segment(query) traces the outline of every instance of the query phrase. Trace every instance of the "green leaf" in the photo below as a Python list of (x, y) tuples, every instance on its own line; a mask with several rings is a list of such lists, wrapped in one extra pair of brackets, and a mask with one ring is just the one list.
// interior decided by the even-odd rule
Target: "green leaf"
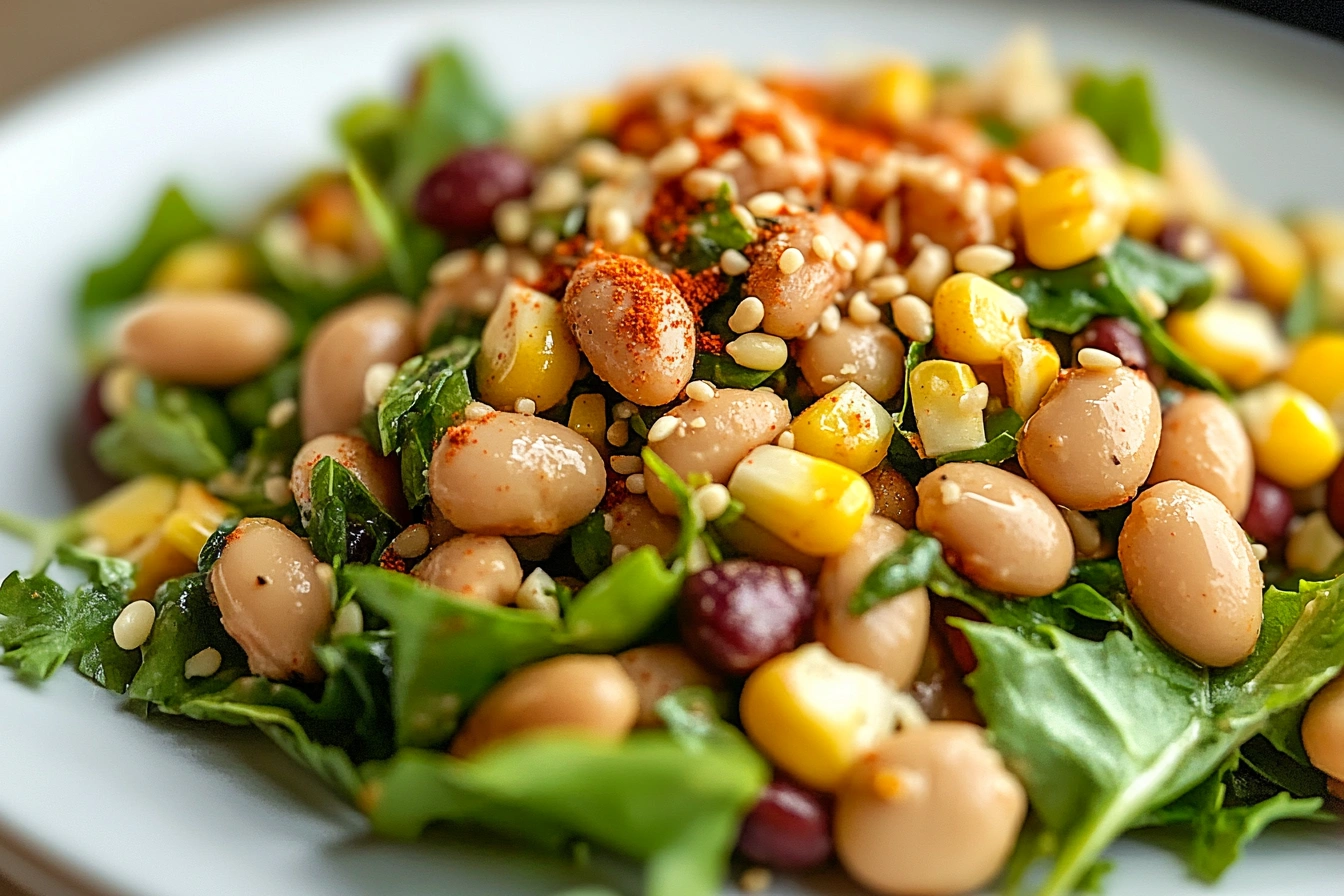
[(696, 354), (693, 373), (693, 378), (707, 380), (722, 388), (754, 389), (764, 383), (777, 373), (777, 370), (757, 370), (744, 367), (725, 354), (716, 354), (702, 351)]
[(430, 238), (429, 232), (404, 218), (382, 191), (364, 161), (354, 155), (347, 160), (348, 173), (363, 212), (386, 255), (388, 268), (397, 289), (405, 297), (419, 297), (425, 288), (429, 266), (441, 246)]
[(1207, 883), (1215, 883), (1239, 857), (1243, 848), (1273, 822), (1290, 819), (1310, 819), (1320, 811), (1324, 801), (1318, 798), (1296, 799), (1287, 793), (1281, 793), (1256, 805), (1228, 808), (1201, 817), (1195, 824), (1195, 836), (1189, 860), (1192, 872)]
[(718, 264), (722, 252), (731, 249), (740, 250), (754, 242), (754, 236), (732, 213), (732, 198), (725, 184), (709, 202), (705, 203), (703, 210), (688, 221), (688, 236), (675, 254), (673, 261), (676, 266), (695, 273)]
[(119, 693), (125, 690), (139, 663), (139, 655), (116, 646), (111, 627), (123, 608), (134, 583), (134, 565), (126, 561), (94, 555), (63, 544), (55, 549), (58, 564), (85, 574), (88, 580), (70, 591), (42, 573), (27, 578), (14, 571), (0, 585), (0, 644), (5, 649), (0, 662), (15, 667), (20, 677), (34, 682), (46, 679), (69, 658), (74, 660), (80, 672), (104, 687)]
[(1015, 126), (1001, 117), (986, 113), (979, 116), (977, 120), (980, 130), (991, 142), (1000, 147), (1009, 148), (1016, 146), (1021, 141), (1021, 133)]
[(954, 452), (939, 456), (935, 462), (939, 465), (954, 462), (978, 462), (996, 465), (1016, 456), (1018, 434), (1024, 422), (1020, 416), (1010, 408), (1006, 408), (986, 417), (986, 442), (982, 447)]
[(459, 338), (404, 362), (378, 404), (375, 416), (379, 448), (385, 456), (399, 452), (404, 490), (410, 506), (418, 506), (428, 495), (427, 473), (431, 456), (438, 441), (450, 427), (463, 422), (465, 409), (472, 399), (467, 372), (479, 348), (479, 340)]
[(339, 143), (351, 154), (365, 161), (372, 173), (381, 180), (389, 176), (396, 161), (397, 145), (406, 122), (406, 111), (395, 103), (380, 99), (358, 101), (345, 109), (334, 122), (334, 129)]
[(1156, 173), (1161, 171), (1163, 155), (1162, 135), (1146, 75), (1136, 71), (1109, 78), (1094, 72), (1084, 73), (1075, 86), (1073, 99), (1074, 107), (1078, 112), (1094, 121), (1110, 140), (1124, 161)]
[(600, 511), (595, 511), (571, 529), (569, 533), (571, 554), (581, 573), (588, 579), (594, 578), (611, 564), (612, 539), (605, 527), (605, 515)]
[[(219, 611), (207, 593), (204, 573), (195, 573), (164, 582), (154, 595), (157, 617), (149, 638), (142, 648), (142, 663), (130, 685), (127, 697), (175, 710), (191, 695), (222, 688), (233, 679), (246, 673), (247, 663), (245, 654), (223, 627)], [(221, 669), (208, 679), (186, 679), (185, 664), (188, 659), (206, 648), (214, 648), (221, 653)]]
[(313, 551), (322, 560), (337, 566), (347, 562), (376, 562), (393, 539), (402, 529), (401, 525), (354, 474), (333, 457), (327, 456), (318, 461), (311, 473), (311, 509), (305, 526)]
[(1283, 319), (1284, 334), (1291, 340), (1301, 339), (1324, 327), (1324, 297), (1319, 271), (1311, 270), (1302, 280)]
[(214, 234), (216, 229), (198, 212), (178, 186), (170, 184), (160, 196), (138, 240), (120, 259), (94, 269), (87, 275), (79, 295), (76, 314), (81, 338), (88, 347), (97, 339), (112, 310), (142, 293), (157, 266), (173, 250), (187, 243)]
[(685, 576), (682, 564), (665, 567), (656, 549), (646, 546), (624, 556), (581, 589), (573, 598), (565, 617), (566, 631), (560, 639), (560, 645), (584, 652), (615, 652), (628, 646), (651, 629), (664, 617), (679, 593)]
[(111, 475), (124, 479), (146, 474), (159, 473), (185, 478), (205, 480), (224, 470), (234, 449), (234, 440), (228, 419), (218, 402), (202, 392), (174, 387), (160, 387), (143, 380), (136, 388), (134, 404), (95, 435), (92, 445), (93, 454), (100, 467)]
[[(704, 536), (706, 523), (702, 513), (696, 507), (693, 489), (665, 462), (647, 445), (641, 453), (645, 466), (670, 492), (677, 505), (677, 512), (681, 526), (677, 542), (671, 554), (673, 558), (687, 559), (698, 541)], [(721, 552), (712, 538), (707, 537), (702, 539), (712, 562), (722, 561)]]
[(302, 444), (298, 418), (296, 414), (279, 427), (263, 426), (253, 431), (252, 443), (246, 452), (236, 457), (232, 468), (223, 474), (213, 477), (210, 482), (211, 492), (233, 504), (243, 516), (263, 516), (288, 522), (297, 521), (298, 511), (292, 496), (287, 496), (284, 504), (278, 504), (267, 494), (266, 481), (278, 476), (288, 479), (294, 458)]
[(233, 388), (225, 395), (224, 405), (229, 415), (241, 429), (252, 430), (267, 426), (269, 413), (274, 404), (286, 399), (297, 400), (300, 368), (299, 360), (295, 357), (281, 362), (256, 379)]
[(410, 839), (435, 820), (473, 825), (555, 849), (577, 837), (634, 858), (647, 860), (644, 892), (649, 896), (711, 896), (720, 890), (740, 820), (768, 779), (768, 767), (747, 745), (729, 740), (704, 741), (694, 752), (666, 731), (641, 731), (619, 744), (554, 736), (510, 741), (465, 761), (435, 753), (404, 749), (392, 762), (368, 769), (373, 797), (370, 816), (375, 832)]

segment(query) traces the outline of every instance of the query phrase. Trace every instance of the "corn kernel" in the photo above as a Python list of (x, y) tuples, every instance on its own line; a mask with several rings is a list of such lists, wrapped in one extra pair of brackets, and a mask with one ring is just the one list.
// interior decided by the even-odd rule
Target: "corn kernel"
[(1344, 540), (1334, 528), (1325, 512), (1318, 511), (1309, 515), (1290, 534), (1285, 547), (1285, 563), (1291, 569), (1319, 575), (1326, 573), (1344, 552)]
[(636, 229), (631, 232), (628, 237), (618, 244), (609, 248), (612, 252), (646, 259), (650, 252), (650, 244), (646, 235), (641, 231)]
[(607, 134), (613, 131), (620, 113), (621, 107), (620, 101), (615, 96), (600, 96), (588, 99), (585, 105), (587, 116), (588, 133), (599, 135)]
[(897, 707), (895, 691), (877, 671), (838, 659), (817, 642), (771, 659), (752, 673), (743, 689), (740, 705), (742, 722), (751, 739), (779, 768), (809, 786), (825, 791), (835, 791), (854, 762), (895, 727)]
[(1129, 210), (1130, 202), (1123, 183), (1115, 172), (1104, 168), (1087, 169), (1064, 167), (1047, 172), (1037, 182), (1019, 189), (1019, 208), (1028, 258), (1040, 268), (1060, 269), (1084, 262), (1108, 248), (1123, 234)]
[(1166, 221), (1170, 202), (1165, 183), (1157, 175), (1133, 165), (1124, 165), (1118, 170), (1131, 206), (1125, 226), (1127, 234), (1144, 241), (1154, 241)]
[(745, 516), (801, 552), (814, 556), (838, 554), (845, 550), (874, 506), (874, 498), (870, 486), (858, 473), (837, 463), (775, 445), (764, 445), (754, 449), (734, 470), (728, 484), (731, 495), (744, 504)]
[(877, 67), (867, 75), (861, 114), (867, 120), (876, 124), (901, 127), (928, 116), (933, 98), (933, 84), (929, 73), (917, 63), (910, 61), (896, 61)]
[(836, 462), (860, 473), (864, 473), (876, 467), (886, 455), (894, 432), (894, 424), (889, 412), (860, 386), (852, 382), (844, 384), (816, 401), (795, 418), (790, 428), (795, 438), (793, 448), (806, 454)]
[(1295, 217), (1291, 224), (1292, 229), (1312, 257), (1319, 261), (1344, 256), (1344, 216), (1337, 212), (1325, 210), (1314, 210)]
[(1309, 395), (1285, 383), (1272, 382), (1240, 397), (1235, 404), (1251, 441), (1258, 471), (1290, 489), (1303, 489), (1321, 482), (1332, 473), (1344, 455), (1344, 447), (1339, 433), (1326, 410)]
[(210, 536), (225, 519), (236, 514), (234, 507), (210, 494), (201, 484), (194, 481), (183, 482), (178, 496), (176, 508), (164, 521), (162, 527), (164, 540), (190, 559), (196, 559)]
[(1214, 298), (1192, 312), (1173, 312), (1167, 319), (1167, 329), (1173, 340), (1190, 354), (1195, 361), (1208, 367), (1238, 389), (1251, 388), (1263, 382), (1283, 367), (1287, 359), (1287, 348), (1269, 312), (1257, 303), (1227, 298)]
[(247, 249), (242, 245), (230, 239), (207, 238), (189, 242), (172, 251), (157, 265), (149, 281), (149, 290), (160, 292), (203, 292), (241, 290), (248, 288), (252, 281), (251, 261)]
[(1006, 348), (1003, 355), (1002, 370), (1009, 405), (1024, 421), (1034, 414), (1045, 394), (1058, 378), (1062, 366), (1056, 348), (1047, 340), (1034, 338), (1015, 341)]
[(606, 401), (604, 396), (598, 393), (588, 393), (575, 397), (571, 405), (568, 421), (569, 428), (586, 439), (605, 456), (608, 447), (606, 437)]
[(535, 401), (536, 411), (544, 411), (563, 401), (577, 377), (580, 363), (579, 351), (562, 316), (559, 301), (514, 281), (507, 286), (485, 326), (476, 368), (481, 399), (497, 408), (513, 409), (520, 398)]
[(1326, 408), (1337, 421), (1344, 419), (1344, 333), (1322, 333), (1307, 338), (1295, 348), (1292, 361), (1282, 375), (1284, 381), (1308, 394)]
[(932, 304), (935, 346), (942, 357), (971, 364), (997, 364), (1007, 344), (1031, 336), (1027, 318), (1028, 308), (1022, 299), (983, 277), (970, 273), (958, 273), (944, 280), (935, 293)]
[(910, 399), (925, 454), (930, 457), (980, 447), (986, 442), (982, 411), (983, 405), (977, 408), (972, 400), (962, 401), (979, 385), (971, 368), (965, 364), (944, 360), (930, 360), (917, 365), (910, 373)]
[(104, 540), (108, 554), (120, 555), (157, 528), (173, 509), (178, 497), (178, 482), (170, 477), (159, 475), (149, 475), (139, 477), (116, 488), (87, 507), (80, 517), (85, 534)]
[(125, 554), (125, 558), (137, 564), (135, 575), (135, 584), (130, 595), (131, 600), (150, 600), (160, 584), (167, 580), (193, 572), (197, 566), (197, 557), (188, 557), (165, 539), (163, 531), (156, 529), (143, 538)]
[(1302, 244), (1290, 229), (1275, 219), (1259, 215), (1242, 217), (1223, 227), (1219, 234), (1222, 244), (1238, 261), (1252, 296), (1274, 309), (1283, 309), (1290, 303), (1306, 271), (1306, 254)]

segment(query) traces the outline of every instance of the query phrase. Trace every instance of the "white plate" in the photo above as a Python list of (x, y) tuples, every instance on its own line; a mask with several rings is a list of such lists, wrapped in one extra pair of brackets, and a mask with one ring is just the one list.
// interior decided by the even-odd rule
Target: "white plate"
[[(331, 152), (326, 126), (332, 112), (357, 94), (396, 90), (414, 53), (444, 39), (472, 48), (504, 100), (516, 106), (564, 91), (599, 88), (628, 70), (710, 53), (759, 62), (786, 58), (817, 66), (855, 48), (903, 48), (933, 60), (980, 60), (1014, 24), (1031, 19), (1048, 25), (1063, 58), (1115, 67), (1139, 62), (1156, 74), (1166, 119), (1206, 144), (1240, 192), (1275, 207), (1308, 201), (1344, 207), (1343, 51), (1335, 45), (1226, 14), (1153, 3), (1010, 4), (921, 0), (883, 5), (855, 0), (729, 4), (699, 0), (634, 4), (569, 0), (565, 3), (419, 3), (295, 7), (197, 31), (86, 74), (0, 120), (0, 299), (12, 316), (0, 330), (0, 416), (7, 434), (0, 446), (0, 507), (53, 514), (68, 504), (56, 457), (57, 435), (79, 385), (66, 311), (77, 278), (88, 263), (122, 247), (166, 177), (178, 176), (216, 212), (236, 216)], [(31, 871), (33, 882), (46, 887), (58, 868), (68, 888), (151, 896), (282, 893), (291, 896), (548, 893), (583, 875), (481, 843), (392, 844), (369, 839), (359, 816), (249, 732), (161, 719), (147, 724), (120, 709), (118, 700), (66, 671), (37, 691), (0, 672), (0, 823), (12, 845), (3, 867)], [(1338, 893), (1344, 874), (1344, 832), (1329, 827), (1271, 831), (1225, 879), (1219, 894)], [(1109, 894), (1202, 893), (1172, 856), (1151, 844), (1126, 842), (1112, 852), (1120, 866), (1106, 883)], [(851, 893), (847, 886), (817, 881), (780, 887), (780, 892)], [(0, 563), (7, 570), (24, 562), (21, 550), (4, 543)]]

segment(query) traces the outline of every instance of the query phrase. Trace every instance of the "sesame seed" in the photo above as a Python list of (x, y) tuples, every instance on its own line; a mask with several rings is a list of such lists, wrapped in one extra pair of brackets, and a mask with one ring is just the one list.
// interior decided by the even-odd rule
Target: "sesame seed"
[(926, 343), (932, 338), (933, 324), (931, 308), (924, 300), (912, 294), (908, 294), (897, 299), (892, 305), (893, 320), (898, 331), (908, 339), (914, 342)]
[(493, 213), (493, 221), (496, 232), (502, 242), (513, 244), (521, 244), (526, 240), (531, 227), (531, 213), (528, 204), (521, 200), (507, 200), (498, 204)]
[(779, 137), (771, 133), (759, 133), (745, 139), (742, 143), (742, 150), (756, 165), (767, 166), (778, 162), (782, 159), (784, 152), (784, 146)]
[(603, 230), (606, 241), (613, 246), (619, 246), (629, 239), (633, 230), (633, 224), (630, 213), (625, 208), (610, 208), (605, 215)]
[(508, 251), (504, 246), (496, 244), (486, 249), (481, 257), (481, 268), (483, 272), (492, 277), (498, 277), (506, 274), (508, 261)]
[(957, 251), (954, 257), (954, 263), (956, 270), (975, 274), (988, 278), (1009, 268), (1013, 264), (1014, 256), (1012, 252), (1000, 246), (989, 244), (978, 244), (965, 247)]
[(516, 400), (514, 406), (515, 413), (527, 416), (531, 416), (536, 413), (537, 407), (535, 400), (524, 397)]
[(330, 637), (335, 638), (347, 635), (356, 635), (363, 632), (364, 620), (361, 605), (351, 599), (337, 611), (330, 630)]
[(926, 242), (919, 250), (916, 256), (907, 269), (905, 275), (911, 292), (927, 301), (932, 299), (938, 287), (952, 272), (951, 256), (946, 248), (936, 243)]
[(277, 505), (287, 505), (292, 498), (290, 481), (289, 477), (277, 475), (266, 478), (263, 482), (262, 487), (263, 495), (268, 502)]
[(784, 340), (776, 336), (760, 333), (747, 333), (727, 344), (726, 351), (739, 365), (756, 370), (775, 370), (783, 366), (788, 357), (788, 348)]
[(1262, 544), (1257, 543), (1251, 545), (1251, 548), (1253, 555), (1258, 562), (1262, 562), (1268, 557), (1268, 550), (1266, 546)]
[(653, 156), (649, 163), (649, 170), (656, 178), (667, 179), (680, 176), (695, 166), (701, 156), (696, 142), (681, 136), (670, 143)]
[(909, 288), (905, 278), (898, 274), (888, 274), (873, 278), (867, 285), (867, 291), (872, 301), (879, 304), (890, 302), (906, 293)]
[(870, 241), (865, 243), (858, 258), (858, 262), (854, 272), (855, 279), (860, 283), (865, 283), (877, 274), (887, 256), (887, 248), (884, 243), (877, 241)]
[(829, 262), (833, 260), (835, 254), (835, 250), (833, 245), (829, 238), (824, 234), (816, 234), (811, 241), (811, 248), (813, 253), (822, 261)]
[(612, 563), (616, 563), (626, 555), (630, 553), (630, 549), (628, 546), (619, 544), (613, 546), (611, 553), (611, 559)]
[(772, 191), (760, 192), (746, 201), (746, 209), (756, 218), (777, 216), (785, 204), (785, 199), (780, 193)]
[(1165, 301), (1153, 290), (1147, 286), (1140, 286), (1136, 292), (1136, 299), (1143, 310), (1149, 317), (1155, 320), (1162, 320), (1167, 314), (1169, 309)]
[(672, 435), (682, 424), (680, 418), (665, 415), (654, 422), (648, 431), (647, 442), (651, 444), (664, 440)]
[(120, 612), (113, 624), (112, 629), (115, 643), (124, 650), (134, 650), (143, 645), (150, 635), (156, 616), (155, 606), (147, 600), (136, 600), (126, 605)]
[(698, 401), (708, 401), (714, 398), (717, 394), (717, 390), (713, 383), (705, 380), (696, 380), (689, 383), (686, 388), (688, 398)]
[(791, 247), (784, 250), (779, 257), (777, 265), (780, 272), (786, 275), (791, 275), (799, 270), (805, 264), (805, 258), (800, 250), (796, 248)]
[(468, 404), (463, 412), (465, 419), (471, 421), (480, 420), (492, 413), (494, 409), (489, 405), (479, 401), (475, 401)]
[(579, 173), (571, 168), (553, 168), (543, 175), (531, 197), (531, 204), (537, 211), (563, 211), (578, 202), (582, 196), (583, 186)]
[(841, 315), (839, 309), (834, 305), (828, 305), (822, 312), (817, 323), (821, 332), (828, 334), (833, 334), (837, 332), (840, 326), (841, 320)]
[(730, 317), (728, 323), (731, 330), (736, 333), (740, 334), (749, 332), (761, 325), (764, 315), (764, 305), (758, 297), (748, 296), (741, 301)]
[(790, 431), (785, 430), (776, 440), (776, 444), (780, 447), (788, 449), (793, 449), (795, 442), (795, 435)]
[(727, 249), (720, 255), (719, 265), (722, 272), (729, 276), (738, 276), (750, 269), (750, 262), (743, 253), (735, 249)]
[(421, 556), (428, 551), (430, 543), (430, 535), (428, 527), (422, 523), (416, 523), (409, 526), (396, 536), (391, 543), (391, 547), (394, 553), (403, 558), (407, 559)]
[(641, 473), (637, 473), (627, 477), (625, 481), (626, 488), (631, 494), (640, 495), (645, 494), (646, 490), (645, 476)]
[(751, 212), (743, 205), (735, 203), (731, 206), (730, 210), (734, 217), (743, 228), (749, 232), (754, 234), (757, 227), (757, 222)]
[(854, 271), (857, 267), (858, 261), (855, 255), (851, 250), (845, 248), (839, 250), (836, 254), (834, 260), (836, 267), (843, 271)]
[(579, 145), (574, 154), (574, 163), (580, 172), (589, 178), (602, 179), (614, 173), (621, 159), (621, 152), (610, 142), (600, 139), (589, 139)]
[(690, 421), (688, 425), (692, 429), (704, 429), (707, 425), (707, 420), (702, 416), (697, 416)]
[(643, 460), (637, 455), (613, 455), (610, 459), (610, 464), (613, 472), (622, 475), (628, 475), (640, 472), (643, 468)]
[(461, 249), (448, 254), (439, 259), (430, 270), (429, 279), (434, 285), (443, 285), (460, 278), (470, 272), (477, 265), (478, 257), (475, 251), (468, 249)]
[(373, 364), (367, 369), (363, 381), (363, 401), (366, 409), (376, 407), (397, 373), (397, 365), (389, 362), (378, 362)]
[(725, 151), (721, 154), (711, 163), (711, 167), (717, 170), (728, 172), (743, 166), (747, 163), (746, 157), (740, 150), (734, 149), (730, 149)]
[(736, 195), (736, 182), (732, 177), (724, 172), (709, 168), (698, 168), (691, 171), (683, 177), (682, 182), (683, 187), (688, 194), (694, 198), (703, 201), (708, 201), (714, 198), (723, 187), (727, 186), (730, 198)]
[(222, 660), (220, 652), (212, 647), (207, 647), (186, 660), (184, 667), (184, 678), (203, 678), (212, 676), (219, 670)]
[(707, 522), (719, 519), (728, 508), (731, 502), (731, 496), (726, 486), (718, 483), (711, 483), (696, 490), (694, 494), (695, 506)]
[(858, 292), (851, 298), (848, 308), (848, 316), (856, 323), (863, 325), (877, 323), (881, 318), (881, 311), (868, 298), (865, 292)]
[(606, 441), (615, 447), (623, 447), (629, 442), (629, 425), (627, 419), (618, 419), (609, 426), (606, 432)]
[(266, 417), (267, 425), (273, 429), (278, 429), (284, 426), (294, 418), (297, 410), (297, 401), (293, 398), (285, 398), (276, 402), (268, 409)]
[(625, 420), (635, 415), (638, 411), (638, 406), (627, 400), (622, 400), (614, 405), (612, 409), (613, 417), (618, 420)]
[(815, 321), (808, 326), (802, 337), (802, 341), (807, 341), (815, 337), (819, 329), (819, 322)]
[(1078, 351), (1078, 364), (1085, 369), (1093, 371), (1106, 371), (1118, 369), (1122, 364), (1122, 360), (1112, 353), (1093, 347), (1086, 347)]

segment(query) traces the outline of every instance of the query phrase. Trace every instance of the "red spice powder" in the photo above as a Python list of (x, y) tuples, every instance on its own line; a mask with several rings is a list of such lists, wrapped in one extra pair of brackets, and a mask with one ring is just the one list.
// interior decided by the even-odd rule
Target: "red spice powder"
[(611, 475), (609, 472), (607, 482), (607, 489), (598, 508), (605, 512), (609, 511), (630, 496), (624, 477)]
[(697, 347), (699, 351), (718, 355), (723, 353), (725, 349), (725, 345), (722, 336), (708, 332), (702, 331), (697, 334)]
[(886, 238), (885, 227), (875, 219), (855, 209), (838, 210), (840, 217), (866, 242), (873, 241), (884, 242)]
[(701, 321), (700, 313), (709, 305), (722, 296), (726, 286), (723, 276), (717, 268), (711, 267), (694, 274), (684, 269), (673, 270), (671, 279), (689, 306), (698, 326)]
[(378, 561), (378, 565), (384, 569), (403, 573), (407, 572), (409, 567), (407, 561), (398, 555), (389, 547), (383, 552)]
[(597, 250), (575, 271), (574, 279), (580, 289), (596, 277), (600, 268), (602, 280), (610, 286), (613, 295), (629, 296), (630, 304), (619, 319), (619, 330), (627, 337), (630, 345), (651, 349), (661, 348), (662, 333), (668, 324), (667, 306), (677, 289), (669, 277), (642, 259)]

